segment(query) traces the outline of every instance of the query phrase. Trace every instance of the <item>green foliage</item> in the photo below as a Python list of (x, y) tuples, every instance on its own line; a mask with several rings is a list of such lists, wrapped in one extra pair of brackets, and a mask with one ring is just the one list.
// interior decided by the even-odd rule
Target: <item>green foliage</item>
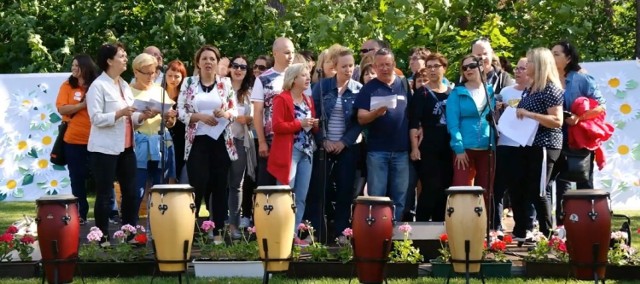
[(160, 46), (167, 61), (178, 58), (186, 62), (191, 70), (193, 54), (204, 43), (216, 44), (227, 57), (242, 53), (254, 59), (257, 55), (270, 53), (273, 40), (280, 35), (290, 37), (298, 49), (318, 52), (334, 43), (340, 43), (356, 50), (366, 38), (380, 38), (388, 41), (396, 53), (399, 68), (406, 68), (410, 49), (417, 46), (425, 46), (446, 55), (451, 63), (447, 75), (451, 79), (457, 77), (457, 60), (470, 51), (471, 43), (481, 37), (489, 37), (496, 52), (514, 61), (532, 47), (543, 46), (549, 47), (558, 40), (569, 39), (578, 47), (585, 61), (633, 58), (635, 42), (635, 1), (627, 0), (611, 1), (611, 8), (605, 6), (606, 1), (566, 0), (535, 1), (531, 0), (351, 0), (329, 1), (293, 0), (233, 0), (211, 1), (189, 0), (123, 1), (109, 2), (93, 0), (79, 1), (46, 1), (25, 0), (0, 3), (0, 73), (51, 72), (68, 71), (73, 55), (80, 53), (94, 55), (101, 44), (118, 40), (125, 44), (131, 60), (148, 45)]

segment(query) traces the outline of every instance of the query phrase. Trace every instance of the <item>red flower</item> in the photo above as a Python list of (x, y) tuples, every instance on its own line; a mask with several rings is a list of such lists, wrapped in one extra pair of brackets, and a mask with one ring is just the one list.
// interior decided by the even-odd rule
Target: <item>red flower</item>
[(219, 82), (218, 85), (218, 89), (222, 89), (220, 90), (224, 89), (224, 85), (223, 82)]
[(13, 235), (10, 233), (5, 233), (0, 236), (0, 242), (9, 243), (11, 243), (13, 240)]
[(485, 239), (483, 242), (483, 248), (486, 249), (487, 249), (487, 242)]
[(234, 105), (232, 100), (229, 100), (228, 105), (228, 107), (226, 108), (230, 109), (234, 108)]
[(18, 232), (18, 228), (12, 225), (8, 227), (5, 233), (12, 234), (14, 234)]
[(35, 238), (33, 236), (29, 235), (25, 235), (19, 240), (24, 244), (33, 244), (35, 242)]
[(134, 238), (135, 241), (140, 244), (146, 244), (148, 240), (146, 234), (137, 234)]
[(491, 244), (491, 251), (502, 251), (506, 250), (506, 243), (503, 241), (496, 241)]
[(564, 243), (560, 243), (557, 247), (558, 250), (564, 253), (568, 252), (567, 251), (566, 244)]
[(441, 234), (439, 238), (441, 242), (448, 242), (448, 236), (445, 232), (444, 234)]
[(513, 240), (511, 235), (505, 235), (503, 238), (503, 239), (506, 244), (510, 244), (514, 241)]

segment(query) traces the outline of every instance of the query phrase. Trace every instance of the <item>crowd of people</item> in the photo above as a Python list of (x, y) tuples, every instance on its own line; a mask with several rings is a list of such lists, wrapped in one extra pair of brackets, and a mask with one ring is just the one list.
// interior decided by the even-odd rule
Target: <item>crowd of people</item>
[[(145, 192), (151, 185), (165, 183), (188, 183), (195, 188), (196, 216), (203, 217), (199, 209), (203, 200), (214, 224), (228, 224), (232, 239), (242, 237), (242, 229), (251, 225), (253, 189), (265, 185), (289, 185), (295, 194), (296, 224), (309, 219), (318, 229), (320, 241), (347, 241), (339, 234), (350, 225), (350, 210), (353, 199), (359, 195), (388, 196), (395, 204), (395, 221), (445, 221), (446, 189), (452, 186), (482, 186), (491, 229), (503, 234), (503, 211), (512, 212), (515, 222), (512, 235), (519, 242), (529, 241), (536, 224), (545, 236), (562, 224), (562, 219), (552, 220), (551, 183), (556, 182), (558, 200), (571, 186), (570, 181), (578, 181), (577, 188), (593, 188), (593, 151), (587, 151), (591, 165), (583, 170), (583, 179), (575, 179), (575, 173), (568, 174), (564, 152), (568, 148), (569, 128), (605, 113), (605, 102), (594, 81), (579, 65), (580, 59), (576, 47), (567, 42), (532, 49), (519, 59), (514, 68), (496, 56), (489, 41), (483, 38), (471, 44), (471, 53), (460, 58), (459, 80), (454, 82), (445, 77), (450, 58), (420, 46), (411, 51), (407, 76), (396, 67), (396, 55), (385, 41), (374, 39), (364, 41), (358, 54), (338, 43), (319, 53), (317, 59), (312, 51), (296, 52), (293, 41), (280, 37), (273, 42), (272, 55), (261, 55), (251, 61), (244, 54), (225, 58), (216, 46), (204, 45), (195, 52), (192, 75), (188, 76), (187, 64), (177, 59), (165, 64), (161, 50), (151, 45), (136, 56), (131, 65), (134, 77), (129, 84), (121, 75), (129, 68), (126, 48), (119, 43), (100, 46), (95, 63), (89, 55), (74, 56), (70, 78), (61, 86), (56, 105), (69, 126), (64, 138), (73, 195), (79, 198), (80, 223), (85, 224), (89, 207), (85, 180), (91, 175), (96, 188), (95, 225), (105, 233), (116, 213), (123, 224), (137, 224), (139, 209)], [(500, 116), (507, 107), (515, 108), (517, 119), (534, 119), (539, 125), (532, 142), (522, 146), (496, 129)], [(174, 105), (164, 111), (133, 108), (133, 102), (155, 100)], [(594, 100), (596, 107), (579, 116), (569, 111), (577, 98)], [(115, 207), (114, 181), (118, 182), (121, 195), (120, 209)], [(217, 226), (211, 237), (220, 242), (224, 226)], [(297, 246), (309, 244), (294, 231)]]

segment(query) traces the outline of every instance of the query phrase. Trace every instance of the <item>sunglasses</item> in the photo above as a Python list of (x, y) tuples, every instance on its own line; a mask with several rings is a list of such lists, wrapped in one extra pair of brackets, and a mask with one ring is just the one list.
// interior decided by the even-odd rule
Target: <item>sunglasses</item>
[(471, 64), (463, 65), (461, 70), (466, 71), (470, 69), (474, 69), (479, 67), (478, 63), (469, 63)]
[(243, 71), (247, 70), (247, 65), (245, 64), (232, 63), (231, 66), (232, 69), (239, 69)]
[(375, 50), (375, 48), (366, 49), (365, 47), (365, 49), (361, 49), (359, 50), (361, 54), (364, 54), (369, 52)]
[(254, 70), (257, 69), (261, 71), (263, 71), (267, 70), (267, 66), (263, 65), (259, 65), (255, 64), (253, 67)]

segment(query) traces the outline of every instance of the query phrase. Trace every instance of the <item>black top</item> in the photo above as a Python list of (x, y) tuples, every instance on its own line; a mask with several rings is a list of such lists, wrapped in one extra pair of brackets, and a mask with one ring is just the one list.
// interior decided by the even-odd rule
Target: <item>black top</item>
[[(549, 82), (543, 90), (531, 93), (531, 88), (525, 89), (522, 95), (523, 97), (517, 107), (526, 109), (526, 110), (537, 113), (547, 115), (547, 109), (556, 106), (563, 106), (563, 90)], [(548, 128), (540, 124), (533, 142), (533, 146), (547, 147), (553, 149), (562, 149), (562, 142), (563, 136), (561, 128)]]
[[(169, 128), (169, 132), (172, 138), (174, 146), (175, 164), (176, 173), (176, 177), (180, 177), (183, 166), (184, 168), (185, 162), (184, 152), (185, 150), (185, 141), (186, 127), (184, 123), (180, 120), (176, 119), (175, 125), (171, 128)], [(177, 104), (172, 107), (175, 111), (176, 110)]]
[(446, 123), (446, 102), (449, 94), (449, 90), (443, 93), (431, 91), (426, 87), (422, 87), (417, 89), (410, 102), (409, 129), (417, 129), (421, 126), (423, 127), (424, 135), (421, 145), (426, 146), (436, 147), (440, 146), (449, 148), (450, 135), (447, 130)]

